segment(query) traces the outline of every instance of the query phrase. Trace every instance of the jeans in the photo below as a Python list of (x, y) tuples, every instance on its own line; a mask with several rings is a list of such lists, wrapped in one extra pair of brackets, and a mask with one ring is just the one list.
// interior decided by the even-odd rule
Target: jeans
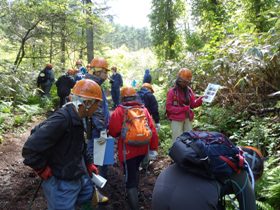
[(57, 178), (53, 176), (47, 180), (43, 180), (42, 186), (47, 202), (48, 210), (75, 210), (75, 205), (80, 205), (91, 200), (93, 195), (94, 190), (94, 186), (89, 176), (84, 174), (80, 179), (74, 180), (62, 180)]

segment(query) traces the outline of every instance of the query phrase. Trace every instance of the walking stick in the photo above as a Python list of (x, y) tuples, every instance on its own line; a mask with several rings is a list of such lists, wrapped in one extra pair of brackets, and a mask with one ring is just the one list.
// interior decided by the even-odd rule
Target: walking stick
[(43, 181), (43, 179), (41, 179), (39, 184), (35, 192), (29, 205), (29, 208), (27, 209), (31, 210), (32, 208), (33, 203), (37, 195)]

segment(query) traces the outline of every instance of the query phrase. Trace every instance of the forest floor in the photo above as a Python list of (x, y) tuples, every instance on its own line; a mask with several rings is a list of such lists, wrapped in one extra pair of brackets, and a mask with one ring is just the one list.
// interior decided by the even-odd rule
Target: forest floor
[[(11, 210), (25, 210), (29, 209), (38, 210), (43, 210), (47, 209), (46, 201), (44, 197), (42, 189), (40, 187), (33, 203), (32, 201), (40, 182), (40, 180), (33, 170), (23, 164), (23, 159), (21, 155), (22, 147), (29, 135), (32, 128), (44, 119), (42, 118), (34, 117), (33, 121), (27, 124), (24, 129), (17, 129), (4, 135), (4, 142), (0, 146), (0, 209)], [(108, 176), (108, 182), (102, 190), (103, 194), (108, 196), (110, 200), (107, 204), (97, 207), (97, 209), (114, 210), (127, 210), (128, 208), (126, 202), (124, 179), (122, 171), (118, 164), (109, 167)], [(145, 210), (151, 209), (151, 200), (153, 187), (157, 177), (162, 170), (170, 164), (170, 159), (167, 157), (160, 157), (149, 165), (148, 170), (141, 170), (140, 177), (139, 192), (140, 209)], [(29, 207), (32, 203), (32, 208)]]

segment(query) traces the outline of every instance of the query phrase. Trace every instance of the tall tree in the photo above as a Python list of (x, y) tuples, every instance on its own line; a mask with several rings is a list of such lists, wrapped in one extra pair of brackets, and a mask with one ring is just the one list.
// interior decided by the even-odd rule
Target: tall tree
[(156, 54), (160, 60), (171, 60), (175, 59), (175, 60), (179, 58), (179, 54), (182, 45), (180, 40), (180, 36), (176, 27), (176, 22), (180, 17), (180, 16), (185, 9), (185, 5), (184, 1), (180, 0), (152, 0), (152, 11), (149, 16), (151, 24), (151, 29), (152, 43), (155, 47)]

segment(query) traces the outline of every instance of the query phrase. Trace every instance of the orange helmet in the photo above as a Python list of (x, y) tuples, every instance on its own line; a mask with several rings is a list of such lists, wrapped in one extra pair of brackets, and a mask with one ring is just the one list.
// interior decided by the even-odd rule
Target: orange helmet
[(76, 71), (73, 69), (68, 69), (67, 72), (69, 75), (75, 75)]
[(149, 83), (145, 83), (141, 86), (148, 89), (153, 93), (154, 93), (154, 91), (152, 85)]
[(241, 147), (244, 152), (244, 156), (250, 167), (253, 173), (255, 181), (256, 180), (257, 180), (262, 176), (264, 168), (264, 159), (262, 154), (257, 148), (250, 146), (243, 146)]
[(190, 81), (192, 78), (192, 71), (186, 68), (181, 68), (179, 71), (177, 76), (182, 79), (186, 81)]
[(92, 80), (88, 79), (85, 79), (77, 81), (75, 85), (72, 90), (72, 94), (88, 99), (94, 99), (102, 101), (102, 92), (100, 87), (97, 83)]
[(127, 97), (136, 96), (136, 90), (134, 88), (130, 87), (123, 87), (121, 90), (121, 97)]
[(108, 68), (108, 64), (106, 60), (103, 58), (95, 58), (91, 61), (90, 66), (90, 67), (95, 68), (95, 71), (99, 71), (103, 69), (108, 70), (106, 71), (110, 71)]
[(46, 63), (46, 68), (52, 69), (53, 68), (52, 64), (48, 63), (47, 65)]
[(81, 60), (77, 60), (76, 63), (76, 65), (82, 65), (82, 61)]

